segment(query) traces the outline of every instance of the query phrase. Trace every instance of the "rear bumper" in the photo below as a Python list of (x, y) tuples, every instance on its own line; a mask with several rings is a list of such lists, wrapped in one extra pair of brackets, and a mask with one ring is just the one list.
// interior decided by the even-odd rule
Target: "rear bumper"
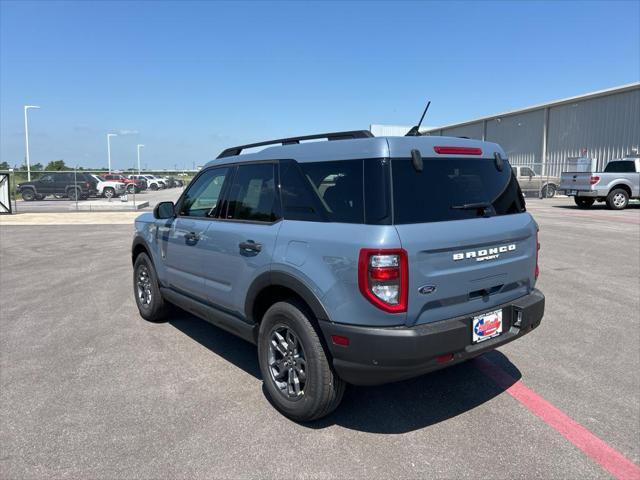
[[(339, 376), (348, 383), (359, 385), (371, 385), (382, 384), (414, 377), (467, 360), (510, 342), (526, 334), (539, 325), (544, 313), (545, 297), (538, 289), (531, 293), (507, 304), (479, 311), (470, 315), (412, 327), (396, 327), (386, 328), (354, 326), (321, 321), (320, 326), (332, 355), (334, 368)], [(474, 315), (499, 308), (503, 308), (503, 333), (499, 336), (478, 344), (472, 344), (471, 322)], [(332, 344), (331, 335), (339, 335), (349, 338), (349, 345), (345, 347)], [(521, 326), (514, 325), (518, 311), (522, 312)], [(452, 359), (445, 361), (440, 356), (453, 355)]]
[(591, 197), (595, 198), (601, 196), (598, 191), (592, 190), (578, 190), (564, 189), (564, 194), (570, 196), (587, 197)]

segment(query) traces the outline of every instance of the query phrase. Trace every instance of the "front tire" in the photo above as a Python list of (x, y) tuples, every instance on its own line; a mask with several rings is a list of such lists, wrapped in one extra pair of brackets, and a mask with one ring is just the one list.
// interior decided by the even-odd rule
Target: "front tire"
[(115, 189), (114, 189), (111, 187), (105, 187), (103, 191), (103, 196), (106, 198), (111, 198), (115, 197)]
[(579, 208), (587, 209), (591, 207), (594, 203), (595, 199), (587, 197), (581, 197), (575, 196), (574, 200), (576, 204)]
[(154, 191), (158, 190), (158, 185), (156, 184), (151, 184), (149, 187), (150, 190)]
[(617, 210), (621, 210), (625, 209), (628, 205), (629, 200), (629, 196), (627, 192), (623, 189), (613, 189), (609, 194), (606, 199), (606, 203), (609, 209)]
[(25, 201), (33, 201), (36, 197), (36, 195), (33, 189), (26, 189), (21, 192), (22, 199)]
[(135, 259), (133, 273), (133, 282), (134, 294), (136, 302), (140, 315), (145, 319), (152, 322), (161, 322), (165, 320), (169, 311), (169, 307), (162, 297), (160, 292), (156, 273), (151, 260), (146, 253), (140, 253)]
[(331, 413), (341, 402), (346, 384), (333, 371), (318, 334), (310, 320), (310, 315), (302, 304), (295, 301), (283, 301), (276, 303), (269, 308), (261, 321), (258, 339), (258, 352), (260, 368), (267, 393), (274, 406), (283, 414), (295, 421), (309, 421), (318, 419)]

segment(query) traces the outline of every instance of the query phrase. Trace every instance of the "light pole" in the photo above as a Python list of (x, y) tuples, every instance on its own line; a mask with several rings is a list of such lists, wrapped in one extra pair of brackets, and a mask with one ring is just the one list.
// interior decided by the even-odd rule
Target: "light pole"
[(25, 135), (26, 162), (27, 166), (28, 181), (32, 180), (31, 179), (30, 174), (30, 165), (29, 148), (28, 129), (27, 110), (31, 108), (39, 109), (41, 107), (30, 105), (25, 105), (24, 108)]
[(137, 161), (138, 171), (138, 175), (141, 175), (140, 160), (140, 148), (144, 148), (144, 145), (142, 144), (137, 144)]
[(107, 135), (108, 159), (108, 173), (111, 174), (111, 155), (110, 142), (110, 138), (114, 136), (117, 136), (117, 134), (109, 133)]

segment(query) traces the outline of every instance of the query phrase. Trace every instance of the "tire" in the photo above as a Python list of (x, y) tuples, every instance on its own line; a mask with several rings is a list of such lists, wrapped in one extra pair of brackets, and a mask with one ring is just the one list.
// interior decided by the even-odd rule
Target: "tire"
[(574, 200), (576, 204), (579, 208), (587, 209), (591, 207), (594, 203), (595, 199), (587, 197), (581, 197), (575, 196)]
[(135, 301), (141, 316), (146, 320), (153, 322), (161, 322), (165, 321), (169, 312), (169, 307), (162, 297), (159, 288), (156, 273), (152, 262), (146, 253), (140, 253), (137, 257), (134, 263), (133, 274), (133, 285)]
[(42, 194), (36, 194), (35, 199), (39, 201), (44, 200), (46, 196)]
[(542, 193), (543, 198), (552, 198), (555, 196), (556, 192), (556, 186), (551, 184), (547, 185), (543, 188)]
[(72, 188), (68, 190), (67, 195), (70, 200), (75, 201), (81, 198), (81, 194), (79, 189), (75, 188)]
[[(259, 363), (266, 391), (273, 405), (283, 414), (294, 421), (309, 421), (318, 419), (331, 413), (341, 402), (346, 385), (333, 371), (318, 334), (310, 321), (310, 315), (304, 305), (294, 301), (283, 301), (276, 303), (269, 308), (262, 319), (258, 337), (258, 351)], [(299, 392), (295, 387), (295, 379), (298, 380)], [(277, 338), (283, 339), (282, 344)]]
[(158, 190), (158, 185), (154, 183), (152, 183), (149, 187), (150, 190), (154, 191)]
[(622, 189), (613, 189), (609, 194), (606, 199), (606, 203), (608, 208), (614, 210), (621, 210), (625, 209), (628, 205), (629, 201), (629, 195), (626, 190)]
[(138, 193), (138, 190), (135, 184), (129, 184), (127, 187), (126, 191), (129, 193)]
[(110, 187), (105, 187), (103, 190), (103, 196), (106, 198), (112, 198), (116, 196), (116, 193), (114, 188)]
[(34, 190), (29, 188), (30, 189), (26, 189), (21, 192), (22, 199), (25, 201), (32, 201), (37, 198)]

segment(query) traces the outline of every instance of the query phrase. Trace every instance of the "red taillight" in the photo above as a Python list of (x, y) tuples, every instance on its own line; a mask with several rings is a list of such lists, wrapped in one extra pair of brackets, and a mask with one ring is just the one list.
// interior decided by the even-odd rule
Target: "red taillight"
[(540, 244), (538, 238), (538, 232), (536, 232), (536, 257), (535, 270), (534, 275), (536, 280), (538, 279), (540, 271), (538, 262), (539, 256)]
[(598, 176), (591, 176), (590, 179), (590, 184), (593, 185), (597, 184), (600, 180), (600, 177)]
[(482, 149), (473, 147), (465, 147), (443, 146), (435, 146), (434, 151), (439, 154), (469, 155), (482, 155)]
[(365, 298), (378, 308), (390, 313), (399, 313), (407, 311), (408, 295), (408, 271), (407, 252), (402, 249), (361, 249), (359, 254), (358, 275), (359, 289)]

